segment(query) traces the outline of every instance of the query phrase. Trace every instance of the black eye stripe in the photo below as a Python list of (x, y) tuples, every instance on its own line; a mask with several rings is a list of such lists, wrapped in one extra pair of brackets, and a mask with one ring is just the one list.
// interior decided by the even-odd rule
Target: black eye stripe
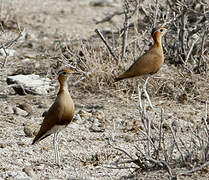
[(58, 76), (62, 74), (65, 75), (68, 73), (64, 71), (59, 71), (58, 74)]

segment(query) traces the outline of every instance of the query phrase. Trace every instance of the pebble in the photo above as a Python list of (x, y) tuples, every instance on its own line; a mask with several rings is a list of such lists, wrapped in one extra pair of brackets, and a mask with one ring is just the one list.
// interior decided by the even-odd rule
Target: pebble
[(5, 148), (6, 146), (6, 144), (4, 143), (0, 143), (0, 148)]
[(81, 118), (88, 119), (91, 115), (92, 117), (92, 114), (82, 109), (83, 110), (81, 110), (77, 113), (79, 114)]
[(12, 106), (8, 106), (5, 108), (5, 112), (8, 114), (13, 114), (14, 112), (13, 107)]
[(22, 116), (24, 116), (24, 117), (28, 115), (29, 114), (25, 111), (17, 107), (13, 107), (14, 114)]
[[(7, 56), (16, 56), (17, 54), (18, 53), (14, 50), (10, 49), (5, 49), (5, 51), (2, 47), (0, 50), (0, 55), (4, 57)], [(6, 50), (6, 54), (5, 52)]]
[(42, 78), (38, 75), (34, 74), (25, 75), (19, 74), (21, 75), (8, 76), (7, 79), (7, 84), (11, 85), (12, 84), (14, 85), (13, 88), (16, 92), (17, 93), (21, 95), (24, 95), (25, 93), (32, 94), (44, 95), (48, 94), (48, 91), (53, 90), (54, 90), (54, 86), (51, 86), (52, 83), (50, 79), (48, 78)]
[(25, 169), (24, 167), (22, 171), (26, 173), (28, 176), (34, 179), (38, 179), (35, 173), (31, 167), (25, 167)]
[(33, 109), (32, 106), (26, 103), (21, 103), (23, 104), (19, 104), (17, 107), (27, 112), (28, 113), (27, 116), (32, 114), (33, 113)]
[(100, 120), (105, 118), (105, 115), (103, 111), (99, 110), (97, 112), (96, 110), (93, 114), (94, 117), (98, 119), (100, 119)]
[(104, 125), (98, 122), (100, 121), (97, 119), (96, 118), (94, 122), (89, 129), (90, 132), (95, 132), (99, 133), (100, 132), (104, 132), (105, 130)]
[(34, 137), (34, 134), (32, 130), (29, 126), (24, 126), (24, 132), (26, 137)]

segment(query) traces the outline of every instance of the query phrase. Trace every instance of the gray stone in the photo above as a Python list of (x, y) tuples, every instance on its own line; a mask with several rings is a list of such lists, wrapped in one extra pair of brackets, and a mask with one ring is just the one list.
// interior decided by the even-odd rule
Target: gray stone
[(32, 129), (28, 126), (24, 126), (24, 132), (26, 137), (34, 137), (34, 135)]
[(7, 49), (3, 50), (5, 49), (0, 49), (0, 55), (4, 57), (7, 55), (8, 56), (16, 56), (17, 54), (18, 53), (14, 50), (10, 49)]
[[(53, 90), (54, 88), (55, 87), (51, 86), (52, 83), (50, 79), (48, 78), (42, 78), (38, 75), (32, 74), (28, 75), (22, 75), (8, 76), (7, 81), (8, 84), (12, 84), (17, 85), (13, 87), (16, 92), (21, 95), (24, 95), (24, 93), (33, 94), (37, 94), (42, 95), (47, 94), (49, 90)], [(21, 89), (22, 87), (22, 91)]]
[(25, 167), (24, 169), (23, 167), (23, 172), (24, 172), (30, 177), (34, 179), (38, 179), (35, 173), (31, 167)]
[(13, 107), (14, 114), (22, 116), (27, 116), (29, 114), (27, 112), (17, 107)]
[(7, 114), (13, 114), (14, 112), (13, 107), (11, 106), (6, 106), (5, 111)]
[(106, 6), (113, 7), (119, 5), (119, 3), (115, 0), (92, 0), (90, 3), (91, 6), (97, 6), (102, 7)]

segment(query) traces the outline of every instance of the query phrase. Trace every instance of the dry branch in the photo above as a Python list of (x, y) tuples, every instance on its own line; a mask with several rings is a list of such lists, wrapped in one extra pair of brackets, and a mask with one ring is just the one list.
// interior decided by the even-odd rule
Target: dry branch
[(22, 36), (22, 32), (19, 33), (19, 34), (15, 39), (8, 41), (5, 43), (1, 45), (0, 44), (0, 49), (3, 49), (5, 54), (4, 63), (3, 61), (2, 68), (4, 68), (5, 67), (7, 62), (8, 54), (6, 50), (6, 48), (10, 47), (12, 45), (17, 42), (20, 37)]
[(123, 10), (123, 12), (119, 12), (117, 11), (107, 16), (101, 20), (100, 21), (96, 21), (96, 24), (98, 24), (106, 22), (111, 21), (111, 20), (114, 16), (121, 15), (125, 13)]
[(112, 50), (112, 49), (105, 39), (103, 35), (102, 35), (98, 29), (95, 29), (95, 31), (99, 36), (104, 43), (108, 49), (110, 53), (115, 60), (117, 63), (118, 61), (118, 60)]

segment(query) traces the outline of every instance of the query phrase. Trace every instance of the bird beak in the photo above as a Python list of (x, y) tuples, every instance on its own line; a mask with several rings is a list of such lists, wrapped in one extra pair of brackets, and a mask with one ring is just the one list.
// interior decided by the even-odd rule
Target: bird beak
[(84, 73), (80, 72), (72, 72), (73, 75), (82, 75)]

